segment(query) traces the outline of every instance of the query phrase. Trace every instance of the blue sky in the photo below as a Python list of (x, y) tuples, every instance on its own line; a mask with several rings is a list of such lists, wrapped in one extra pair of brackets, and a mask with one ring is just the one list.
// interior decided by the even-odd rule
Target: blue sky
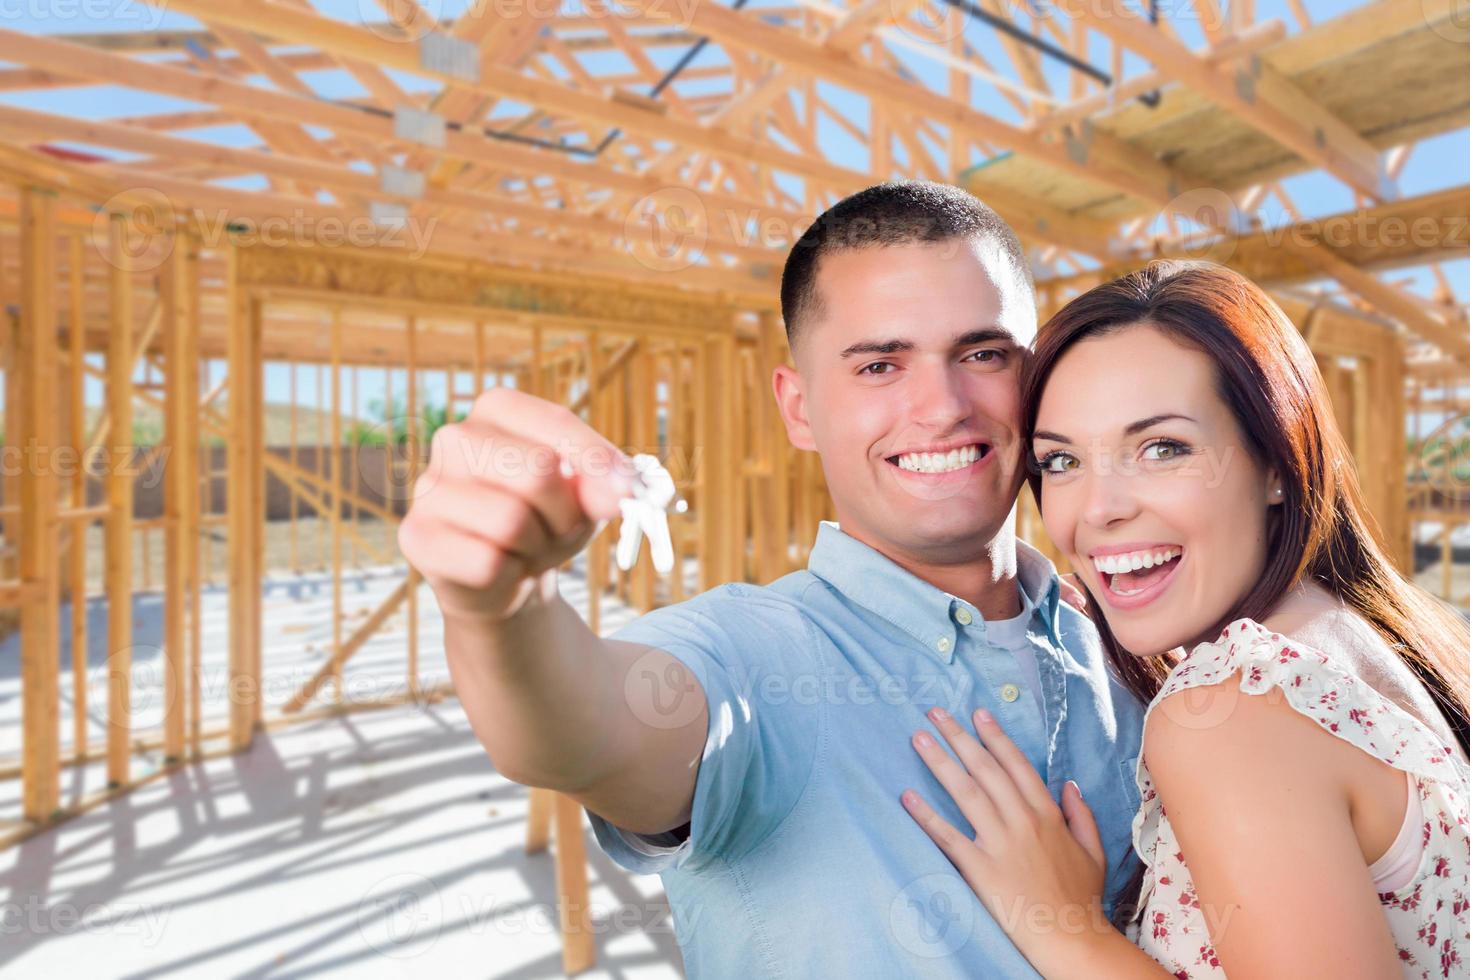
[[(51, 34), (198, 28), (196, 20), (134, 0), (31, 0), (7, 10), (7, 28), (28, 33)], [(101, 119), (206, 107), (111, 85), (41, 92), (0, 94), (3, 103), (86, 119)], [(1470, 132), (1458, 132), (1422, 142), (1413, 154), (1398, 183), (1403, 195), (1416, 195), (1458, 185), (1465, 180), (1463, 161), (1470, 158)], [(1283, 181), (1300, 210), (1309, 217), (1336, 213), (1352, 207), (1351, 194), (1332, 178), (1309, 174)], [(857, 169), (868, 169), (867, 150), (824, 116), (818, 124), (818, 142), (835, 161)], [(318, 13), (353, 23), (383, 19), (376, 0), (312, 0)], [(351, 98), (367, 94), (345, 71), (307, 72), (303, 77), (324, 98)], [(1161, 6), (1187, 44), (1198, 46), (1205, 42), (1190, 0), (1161, 0)], [(993, 29), (973, 22), (966, 27), (966, 39), (994, 65), (1010, 63)], [(861, 126), (867, 126), (866, 102), (832, 85), (818, 83), (822, 97)], [(180, 134), (229, 146), (253, 145), (258, 138), (244, 126), (232, 125)], [(975, 106), (1011, 122), (1021, 122), (1014, 108), (992, 86), (973, 84)], [(895, 53), (921, 81), (944, 88), (946, 68), (900, 48)], [(582, 64), (593, 73), (634, 70), (625, 57), (615, 51), (581, 55)], [(1310, 16), (1319, 23), (1360, 5), (1351, 0), (1304, 0)], [(1257, 19), (1279, 18), (1295, 33), (1295, 20), (1284, 0), (1256, 0)], [(1470, 260), (1444, 264), (1452, 283), (1462, 296), (1470, 296)], [(695, 80), (677, 82), (677, 91), (687, 96), (729, 90), (727, 81)], [(422, 0), (426, 10), (441, 18), (460, 14), (468, 0)], [(288, 375), (283, 367), (268, 371), (268, 399), (284, 401)], [(414, 75), (388, 70), (400, 86), (410, 91), (432, 90), (436, 84)], [(308, 404), (316, 400), (315, 370), (302, 370), (298, 377), (299, 398)], [(1433, 284), (1428, 270), (1407, 270), (1396, 274), (1427, 295)], [(1094, 33), (1091, 62), (1105, 69), (1111, 60), (1108, 43)], [(363, 389), (376, 398), (383, 389), (381, 372), (363, 369), (360, 376)], [(661, 70), (671, 66), (683, 52), (676, 48), (658, 48), (649, 55)], [(1046, 58), (1044, 68), (1057, 91), (1065, 91), (1065, 68)], [(693, 64), (697, 66), (724, 64), (724, 54), (710, 44)], [(436, 403), (443, 401), (442, 374), (426, 377), (427, 398)], [(1146, 69), (1145, 63), (1130, 54), (1125, 60), (1125, 76)], [(251, 177), (232, 182), (245, 190), (264, 187), (264, 180)], [(561, 10), (577, 13), (583, 0), (563, 0)], [(777, 0), (749, 0), (747, 10), (776, 5)], [(94, 147), (76, 147), (126, 160), (130, 156)], [(522, 107), (505, 101), (495, 114), (517, 113)], [(789, 189), (799, 194), (800, 181), (785, 181)], [(1011, 9), (1022, 9), (1028, 0), (1014, 0)], [(1267, 210), (1268, 224), (1283, 216)], [(253, 78), (252, 83), (269, 86), (263, 79)]]

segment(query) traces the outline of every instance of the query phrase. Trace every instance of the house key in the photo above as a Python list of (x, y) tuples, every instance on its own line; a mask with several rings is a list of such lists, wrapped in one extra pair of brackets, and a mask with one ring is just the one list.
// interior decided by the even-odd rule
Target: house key
[(631, 459), (634, 467), (633, 495), (620, 501), (622, 516), (621, 531), (615, 554), (617, 565), (623, 572), (634, 568), (643, 538), (648, 537), (654, 568), (662, 575), (674, 570), (675, 561), (667, 515), (670, 507), (682, 514), (687, 508), (687, 502), (676, 498), (676, 488), (671, 475), (652, 454), (637, 454)]

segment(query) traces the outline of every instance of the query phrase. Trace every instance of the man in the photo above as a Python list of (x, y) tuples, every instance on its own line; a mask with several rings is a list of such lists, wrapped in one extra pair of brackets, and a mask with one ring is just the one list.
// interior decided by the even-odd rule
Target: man
[[(1130, 848), (1142, 707), (1109, 677), (1091, 622), (1062, 602), (1052, 564), (1014, 536), (1014, 502), (1024, 476), (1017, 375), (1037, 324), (1032, 281), (1014, 232), (974, 197), (949, 186), (909, 181), (876, 186), (835, 204), (794, 245), (783, 274), (781, 301), (796, 370), (777, 368), (772, 385), (792, 444), (819, 453), (839, 521), (821, 526), (807, 568), (763, 587), (733, 583), (642, 617), (606, 641), (595, 637), (552, 588), (545, 573), (576, 552), (627, 491), (616, 451), (565, 410), (513, 392), (487, 393), (466, 422), (439, 430), (431, 458), (434, 487), (415, 502), (398, 539), (406, 557), (428, 577), (444, 609), (449, 665), (472, 727), (503, 774), (518, 782), (555, 788), (587, 806), (598, 841), (622, 867), (661, 875), (691, 977), (1030, 977), (1036, 975), (898, 800), (914, 787), (959, 829), (969, 826), (910, 745), (915, 730), (935, 731), (927, 710), (940, 705), (966, 725), (976, 707), (990, 710), (1058, 795), (1074, 779), (1094, 811), (1108, 855), (1110, 903), (1138, 866)], [(572, 476), (555, 466), (475, 468), (464, 460), (498, 458), (508, 447), (527, 458), (568, 458)]]

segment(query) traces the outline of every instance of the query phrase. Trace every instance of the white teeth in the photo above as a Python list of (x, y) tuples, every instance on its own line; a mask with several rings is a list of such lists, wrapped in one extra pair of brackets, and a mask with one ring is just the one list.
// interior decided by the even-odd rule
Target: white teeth
[(1124, 554), (1100, 556), (1093, 559), (1095, 567), (1100, 574), (1115, 575), (1163, 564), (1172, 559), (1182, 555), (1182, 548), (1169, 547), (1153, 551), (1142, 551)]
[(912, 472), (933, 473), (941, 473), (960, 469), (973, 463), (980, 458), (981, 453), (978, 445), (971, 445), (943, 453), (912, 453), (901, 455), (896, 459), (899, 467)]

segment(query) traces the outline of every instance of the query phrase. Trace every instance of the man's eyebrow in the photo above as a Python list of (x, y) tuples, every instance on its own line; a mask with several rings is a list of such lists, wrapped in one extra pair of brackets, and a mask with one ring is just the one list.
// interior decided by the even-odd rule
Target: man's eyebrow
[[(910, 340), (896, 338), (882, 341), (863, 341), (852, 345), (843, 350), (840, 355), (842, 359), (861, 354), (891, 354), (903, 352), (910, 352), (916, 349), (916, 344)], [(966, 332), (955, 337), (951, 343), (951, 347), (963, 347), (985, 342), (1002, 341), (1016, 347), (1014, 339), (1008, 331), (992, 328), (984, 328)]]
[[(1124, 430), (1124, 436), (1133, 436), (1161, 422), (1172, 420), (1197, 421), (1191, 417), (1176, 413), (1164, 413), (1141, 419), (1129, 424)], [(1038, 430), (1033, 433), (1032, 440), (1042, 440), (1068, 444), (1072, 441), (1067, 437), (1058, 433), (1042, 430)]]
[(969, 346), (974, 344), (995, 341), (1003, 341), (1013, 346), (1018, 346), (1012, 334), (1008, 331), (995, 328), (984, 328), (966, 332), (957, 336), (952, 342), (952, 346), (957, 347)]
[(892, 339), (884, 341), (863, 341), (852, 345), (843, 350), (840, 355), (842, 359), (861, 354), (889, 354), (912, 351), (916, 345), (911, 340), (897, 339)]

